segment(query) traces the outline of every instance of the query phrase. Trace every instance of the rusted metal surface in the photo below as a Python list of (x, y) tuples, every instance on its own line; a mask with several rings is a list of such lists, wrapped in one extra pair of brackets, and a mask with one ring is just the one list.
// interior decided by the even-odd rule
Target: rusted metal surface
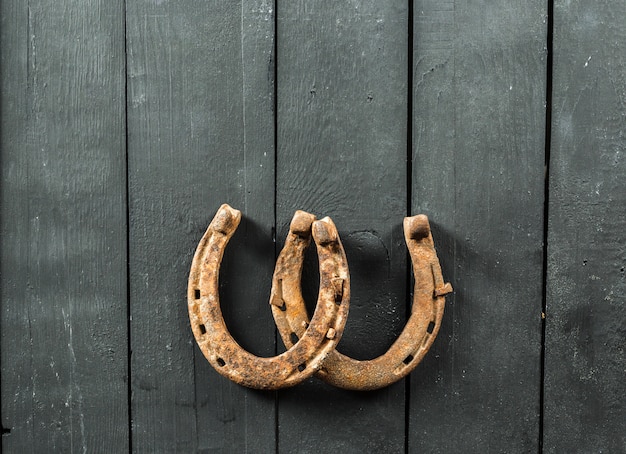
[[(356, 390), (370, 390), (385, 387), (409, 374), (423, 358), (432, 344), (438, 332), (443, 314), (446, 294), (452, 291), (451, 285), (444, 282), (439, 262), (436, 253), (428, 219), (425, 215), (418, 215), (404, 219), (405, 238), (411, 257), (415, 279), (414, 296), (411, 315), (402, 333), (386, 353), (372, 360), (358, 361), (348, 357), (334, 350), (329, 354), (316, 376), (331, 384), (342, 388)], [(308, 322), (305, 305), (300, 289), (300, 274), (304, 257), (302, 251), (297, 251), (288, 265), (292, 268), (281, 270), (283, 288), (287, 287), (296, 291), (284, 294), (285, 310), (273, 310), (273, 314), (283, 341), (288, 348), (293, 346), (293, 333), (300, 336)], [(345, 281), (343, 288), (343, 292), (349, 292), (349, 282)], [(287, 241), (293, 241), (295, 234), (290, 232)]]
[(271, 358), (259, 358), (241, 348), (229, 333), (222, 316), (218, 288), (219, 269), (225, 248), (240, 222), (241, 212), (223, 204), (218, 211), (201, 240), (194, 256), (188, 283), (188, 307), (192, 331), (201, 350), (212, 366), (221, 374), (239, 384), (256, 389), (275, 389), (292, 386), (307, 378), (317, 371), (328, 354), (334, 349), (342, 334), (349, 308), (349, 278), (346, 258), (336, 228), (329, 218), (316, 221), (314, 216), (303, 212), (297, 212), (293, 219), (286, 246), (278, 257), (274, 275), (270, 302), (274, 310), (282, 311), (287, 300), (293, 301), (293, 295), (300, 294), (300, 276), (304, 252), (310, 242), (311, 232), (316, 244), (319, 258), (320, 284), (316, 310), (310, 323), (303, 304), (302, 324), (295, 330), (290, 330), (283, 324), (282, 329), (290, 339), (291, 343), (288, 350), (282, 354)]

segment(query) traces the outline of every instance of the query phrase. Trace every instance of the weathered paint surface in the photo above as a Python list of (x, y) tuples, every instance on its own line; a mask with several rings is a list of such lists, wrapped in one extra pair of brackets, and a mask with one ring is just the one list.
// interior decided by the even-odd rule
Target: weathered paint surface
[(124, 8), (121, 0), (50, 1), (1, 1), (0, 6), (0, 166), (0, 256), (2, 451), (9, 453), (46, 452), (87, 452), (102, 444), (112, 452), (123, 452), (129, 449), (127, 291), (125, 112)]
[[(434, 1), (288, 1), (56, 0), (0, 1), (0, 279), (2, 452), (475, 452), (625, 452), (623, 379), (625, 366), (624, 148), (626, 28), (624, 2), (490, 2)], [(337, 389), (313, 379), (288, 390), (267, 393), (238, 386), (216, 373), (194, 343), (185, 295), (192, 254), (212, 216), (223, 202), (240, 208), (244, 216), (220, 267), (221, 301), (226, 327), (243, 348), (266, 358), (284, 351), (268, 306), (275, 259), (297, 208), (335, 220), (351, 272), (351, 308), (338, 350), (360, 360), (376, 358), (390, 347), (407, 321), (413, 290), (402, 228), (403, 217), (424, 212), (430, 219), (444, 278), (453, 284), (437, 339), (409, 378), (382, 390), (364, 393)], [(319, 276), (313, 251), (303, 261), (303, 295), (315, 302)]]
[(544, 448), (546, 452), (626, 452), (626, 179), (626, 22), (626, 3), (618, 1), (592, 3), (574, 1), (554, 4), (554, 43), (553, 98), (550, 174), (546, 326)]
[(414, 1), (412, 211), (426, 213), (431, 219), (445, 276), (456, 290), (449, 300), (439, 336), (421, 369), (411, 376), (409, 447), (410, 452), (459, 452), (464, 445), (467, 452), (536, 452), (540, 431), (542, 299), (546, 76), (547, 60), (547, 13), (545, 1), (508, 2), (506, 7), (485, 1), (469, 2), (418, 0)]

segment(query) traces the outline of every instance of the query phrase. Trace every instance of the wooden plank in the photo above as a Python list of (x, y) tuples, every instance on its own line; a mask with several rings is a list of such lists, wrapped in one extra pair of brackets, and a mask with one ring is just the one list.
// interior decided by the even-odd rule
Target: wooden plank
[(546, 349), (544, 451), (549, 452), (626, 452), (626, 402), (624, 392), (626, 361), (626, 285), (625, 274), (626, 256), (624, 227), (626, 223), (626, 142), (624, 137), (626, 109), (626, 4), (620, 1), (588, 2), (576, 0), (565, 5), (556, 1), (554, 9), (554, 46), (552, 138), (550, 173)]
[(439, 336), (422, 364), (411, 376), (410, 403), (409, 452), (537, 452), (539, 439), (543, 232), (546, 41), (545, 2), (509, 2), (495, 7), (487, 1), (475, 2), (416, 0), (414, 4), (413, 137), (413, 213), (423, 212), (430, 217), (445, 278), (451, 282), (456, 292), (447, 298), (447, 306)]
[[(329, 1), (310, 2), (300, 0), (278, 4), (277, 16), (278, 91), (277, 224), (281, 245), (294, 211), (301, 208), (321, 216), (330, 215), (336, 223), (347, 253), (352, 281), (350, 317), (338, 350), (359, 359), (373, 358), (385, 352), (404, 326), (406, 305), (406, 251), (401, 223), (406, 214), (407, 40), (407, 4), (400, 2), (368, 2), (340, 3)], [(304, 384), (279, 393), (279, 452), (398, 452), (404, 449), (405, 414), (403, 381), (378, 392), (361, 393), (339, 390), (313, 379)], [(315, 303), (317, 284), (315, 257), (305, 264), (304, 291), (312, 310)]]
[(123, 1), (117, 0), (76, 2), (64, 0), (53, 2), (33, 0), (0, 2), (1, 102), (0, 159), (2, 163), (1, 201), (0, 206), (2, 253), (0, 260), (2, 363), (2, 449), (6, 452), (123, 452), (128, 450), (127, 344), (126, 193), (124, 110), (124, 40)]
[(272, 230), (274, 225), (273, 42), (273, 8), (264, 1), (244, 2), (208, 2), (197, 0), (182, 3), (128, 0), (129, 101), (130, 249), (131, 307), (133, 449), (141, 452), (270, 452), (275, 450), (275, 394), (258, 393), (233, 384), (215, 372), (196, 346), (189, 325), (185, 287), (194, 249), (220, 204), (226, 202), (243, 211), (244, 219), (228, 248), (221, 273), (223, 312), (232, 334), (246, 348), (256, 354), (271, 355), (275, 349), (274, 326), (268, 304), (274, 253)]

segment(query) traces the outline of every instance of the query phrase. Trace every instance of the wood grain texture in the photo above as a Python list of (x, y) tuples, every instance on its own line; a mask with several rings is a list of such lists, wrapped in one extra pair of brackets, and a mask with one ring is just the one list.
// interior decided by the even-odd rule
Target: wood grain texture
[[(547, 6), (538, 0), (506, 2), (439, 0), (342, 2), (294, 0), (278, 4), (278, 85), (275, 81), (275, 3), (265, 0), (215, 2), (158, 0), (0, 1), (0, 336), (2, 452), (295, 452), (542, 452), (626, 452), (624, 383), (626, 335), (625, 285), (626, 163), (626, 5), (616, 0), (554, 2), (554, 55), (549, 194), (544, 194)], [(275, 394), (244, 389), (215, 373), (194, 343), (187, 313), (186, 284), (193, 251), (216, 210), (224, 201), (243, 211), (244, 219), (228, 247), (221, 273), (223, 315), (236, 340), (253, 353), (268, 357), (279, 351), (268, 301), (274, 258), (297, 208), (335, 219), (347, 252), (352, 280), (352, 306), (340, 351), (362, 360), (383, 354), (403, 328), (410, 296), (402, 221), (408, 210), (429, 215), (444, 275), (453, 286), (439, 336), (429, 354), (406, 381), (376, 392), (347, 392), (314, 380)], [(546, 195), (549, 201), (545, 348), (544, 427), (540, 429), (543, 218)], [(303, 288), (312, 312), (318, 288), (316, 256), (311, 249), (305, 265)]]
[(626, 251), (625, 247), (626, 203), (626, 56), (626, 5), (619, 1), (595, 2), (574, 1), (554, 4), (554, 76), (549, 216), (544, 448), (545, 452), (626, 452), (626, 400), (625, 396), (626, 346)]
[(542, 275), (546, 49), (545, 2), (510, 2), (497, 7), (490, 2), (416, 0), (414, 4), (414, 22), (412, 211), (429, 215), (445, 279), (450, 281), (456, 292), (448, 297), (441, 331), (426, 359), (411, 375), (409, 452), (536, 452), (539, 434), (541, 343)]
[(275, 348), (275, 333), (268, 304), (274, 253), (272, 230), (274, 223), (273, 80), (273, 8), (265, 2), (181, 2), (128, 0), (129, 97), (128, 102), (130, 199), (130, 245), (133, 451), (146, 452), (272, 452), (275, 448), (275, 394), (248, 390), (226, 380), (211, 368), (192, 338), (187, 311), (186, 288), (192, 253), (220, 204), (227, 203), (243, 211), (244, 219), (227, 250), (221, 274), (223, 313), (232, 334), (246, 348), (256, 354), (273, 355)]
[(0, 141), (2, 173), (0, 211), (2, 252), (0, 269), (2, 341), (2, 450), (9, 453), (46, 452), (123, 452), (128, 450), (127, 369), (126, 227), (124, 117), (124, 41), (123, 2), (118, 0), (48, 1), (4, 1), (0, 4), (1, 82), (1, 132)]
[[(401, 223), (406, 214), (407, 54), (407, 4), (402, 2), (319, 2), (294, 1), (279, 3), (277, 14), (277, 87), (278, 91), (277, 224), (281, 245), (294, 211), (301, 208), (319, 216), (331, 216), (336, 223), (348, 257), (352, 285), (350, 315), (339, 348), (341, 352), (360, 359), (373, 358), (385, 352), (402, 329), (406, 313), (406, 251)], [(405, 408), (403, 381), (381, 391), (367, 393), (351, 392), (329, 387), (316, 379), (279, 393), (279, 452), (396, 452), (404, 450)], [(316, 297), (315, 257), (312, 253), (303, 278), (304, 293), (312, 311)]]

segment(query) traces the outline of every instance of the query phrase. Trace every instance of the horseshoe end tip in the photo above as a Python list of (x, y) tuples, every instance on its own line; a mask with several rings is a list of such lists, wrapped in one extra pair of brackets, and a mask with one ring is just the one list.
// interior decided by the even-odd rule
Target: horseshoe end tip
[(328, 217), (324, 217), (324, 218), (314, 222), (312, 230), (314, 238), (318, 244), (323, 245), (334, 243), (338, 241), (338, 235), (336, 227), (333, 221)]
[(227, 204), (221, 205), (216, 214), (212, 223), (214, 230), (223, 234), (227, 234), (234, 230), (238, 226), (242, 216), (241, 211), (233, 208)]
[(411, 217), (406, 217), (404, 220), (404, 229), (409, 238), (415, 240), (420, 240), (429, 236), (430, 232), (430, 226), (429, 221), (427, 216), (423, 214), (419, 214)]
[(311, 235), (312, 225), (316, 219), (315, 215), (301, 210), (297, 210), (294, 215), (291, 222), (290, 227), (290, 231), (295, 234), (301, 237), (308, 237)]
[(236, 216), (238, 215), (239, 216), (241, 215), (241, 211), (234, 208), (229, 205), (230, 204), (225, 203), (223, 204), (222, 204), (218, 210), (218, 212), (225, 211), (230, 213)]

